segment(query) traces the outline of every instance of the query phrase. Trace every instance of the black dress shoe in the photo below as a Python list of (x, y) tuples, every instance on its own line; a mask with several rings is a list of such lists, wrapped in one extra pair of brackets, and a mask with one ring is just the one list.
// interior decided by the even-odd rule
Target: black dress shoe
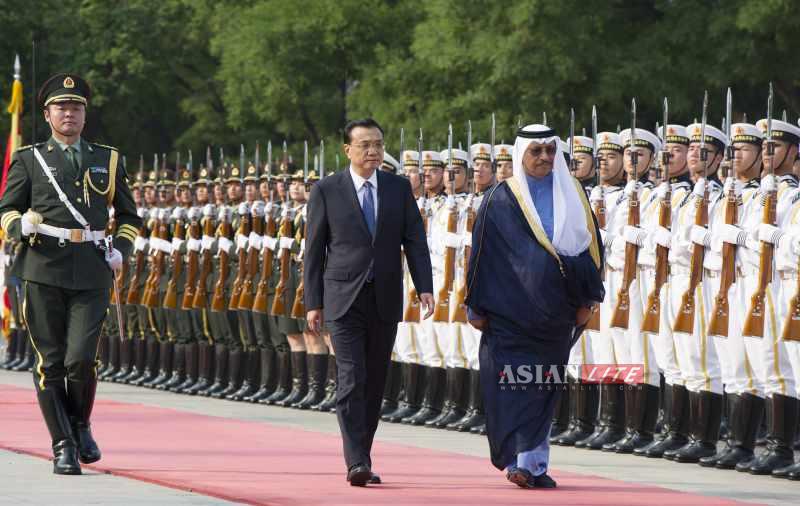
[(535, 488), (535, 480), (531, 473), (526, 469), (514, 467), (507, 472), (506, 477), (510, 482), (515, 484), (521, 488)]
[(557, 488), (557, 483), (547, 474), (545, 473), (538, 476), (534, 477), (534, 482), (535, 488)]
[(57, 443), (53, 446), (54, 458), (53, 462), (54, 466), (54, 474), (65, 475), (82, 475), (78, 457), (78, 452), (73, 440), (64, 440)]
[(347, 475), (347, 480), (351, 486), (357, 486), (364, 487), (371, 479), (373, 475), (369, 467), (363, 464), (357, 464), (349, 468)]
[(368, 481), (368, 484), (380, 484), (383, 482), (378, 474), (372, 473), (372, 474)]

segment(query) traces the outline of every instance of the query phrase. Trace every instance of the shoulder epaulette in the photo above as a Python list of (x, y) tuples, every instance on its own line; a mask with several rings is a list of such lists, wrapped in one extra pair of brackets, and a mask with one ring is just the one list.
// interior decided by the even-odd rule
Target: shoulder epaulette
[[(27, 150), (25, 149), (30, 149), (34, 146), (32, 143), (31, 145), (27, 145), (18, 147), (16, 151)], [(38, 147), (45, 144), (47, 144), (43, 142), (39, 142), (41, 143), (37, 143), (34, 145)]]
[(119, 151), (117, 147), (92, 142), (90, 143), (92, 146), (104, 148), (112, 150)]

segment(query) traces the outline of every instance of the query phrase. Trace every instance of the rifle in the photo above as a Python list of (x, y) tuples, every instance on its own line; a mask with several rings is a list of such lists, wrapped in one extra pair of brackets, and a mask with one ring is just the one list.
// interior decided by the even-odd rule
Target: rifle
[[(761, 242), (758, 284), (755, 292), (751, 297), (751, 303), (744, 323), (742, 335), (762, 338), (764, 331), (764, 321), (766, 292), (773, 277), (773, 267), (774, 245), (767, 242)], [(772, 137), (772, 119), (773, 97), (772, 83), (770, 83), (767, 110), (767, 129), (766, 140), (767, 156), (764, 161), (769, 160), (765, 168), (768, 178), (774, 178), (773, 158), (774, 154), (774, 141)], [(776, 225), (776, 217), (777, 185), (773, 185), (773, 189), (767, 194), (763, 196), (763, 204), (762, 223)]]
[[(187, 257), (186, 280), (184, 290), (184, 294), (181, 305), (183, 310), (188, 310), (193, 308), (193, 303), (195, 296), (195, 291), (198, 278), (199, 258), (199, 252), (188, 247)], [(190, 211), (189, 217), (190, 223), (188, 228), (189, 238), (190, 242), (200, 242), (200, 226), (197, 217), (193, 215), (193, 211)]]
[[(736, 245), (723, 242), (722, 249), (722, 267), (719, 290), (716, 296), (710, 318), (708, 330), (708, 335), (727, 337), (729, 326), (729, 301), (728, 296), (729, 290), (736, 278), (735, 263)], [(734, 225), (738, 222), (738, 203), (735, 191), (732, 168), (733, 158), (733, 149), (731, 137), (732, 98), (730, 88), (728, 88), (726, 109), (725, 130), (729, 142), (726, 148), (723, 166), (726, 172), (726, 185), (728, 189), (725, 199), (725, 224)]]
[[(286, 307), (284, 301), (290, 274), (291, 251), (287, 248), (280, 248), (279, 258), (280, 264), (280, 277), (275, 289), (275, 293), (271, 313), (274, 316), (288, 316)], [(287, 201), (284, 207), (279, 232), (280, 240), (292, 237), (292, 211)]]
[(219, 219), (221, 223), (218, 228), (218, 237), (219, 245), (218, 254), (220, 270), (219, 271), (219, 276), (215, 285), (212, 297), (211, 308), (212, 312), (224, 312), (227, 306), (225, 302), (225, 286), (229, 273), (229, 254), (222, 246), (222, 239), (230, 240), (231, 233), (230, 210), (224, 206), (220, 208)]
[(239, 205), (240, 223), (236, 235), (237, 271), (234, 280), (228, 305), (228, 309), (234, 311), (239, 309), (239, 301), (241, 297), (243, 284), (247, 274), (248, 248), (243, 246), (249, 237), (251, 230), (251, 219), (250, 210), (248, 204), (244, 202)]
[(261, 247), (260, 241), (264, 231), (264, 222), (263, 209), (260, 203), (257, 205), (253, 205), (251, 210), (252, 218), (252, 229), (250, 238), (246, 263), (246, 274), (242, 284), (241, 293), (238, 302), (238, 309), (248, 311), (252, 310), (254, 302), (254, 280), (258, 274), (258, 266), (259, 254)]
[[(670, 271), (668, 258), (669, 252), (668, 248), (658, 244), (656, 247), (655, 280), (652, 292), (648, 295), (642, 327), (642, 332), (658, 333), (660, 327), (661, 305), (660, 293), (662, 288), (667, 281)], [(669, 175), (669, 162), (670, 154), (666, 146), (667, 141), (666, 137), (668, 121), (668, 101), (665, 96), (663, 108), (662, 145), (661, 157), (659, 161), (661, 168), (663, 180), (666, 185), (666, 191), (659, 205), (659, 227), (671, 228), (671, 209), (672, 193)]]
[[(462, 282), (455, 293), (456, 303), (451, 314), (450, 322), (468, 323), (468, 312), (465, 303), (468, 280), (468, 264), (471, 251), (470, 242), (464, 244), (463, 258)], [(472, 171), (473, 164), (471, 147), (472, 145), (472, 128), (471, 121), (468, 120), (467, 135), (467, 172), (468, 186), (470, 178), (473, 186), (468, 197), (466, 204), (465, 231), (464, 235), (471, 239), (475, 216), (473, 205), (475, 195), (474, 178)]]
[[(262, 249), (263, 253), (260, 276), (254, 300), (253, 299), (252, 310), (257, 313), (268, 314), (268, 304), (269, 284), (273, 267), (274, 251), (266, 246), (266, 237), (265, 244)], [(276, 227), (273, 206), (274, 206), (272, 198), (265, 208), (265, 214), (266, 222), (264, 235), (271, 238), (275, 237)], [(272, 193), (271, 186), (269, 191)]]
[[(702, 280), (705, 245), (694, 244), (692, 252), (689, 285), (682, 297), (681, 308), (676, 317), (673, 329), (677, 332), (692, 334), (694, 327), (695, 307), (696, 303), (695, 298), (696, 289)], [(708, 184), (703, 184), (704, 191), (701, 199), (695, 200), (697, 209), (695, 217), (695, 224), (706, 228), (708, 224)], [(707, 150), (705, 146), (705, 131), (707, 116), (708, 95), (706, 91), (704, 95), (703, 110), (701, 124), (700, 154), (703, 167), (703, 179), (705, 175), (707, 161)]]
[[(403, 321), (408, 322), (414, 322), (419, 323), (421, 318), (420, 309), (420, 304), (416, 288), (410, 282), (407, 297), (407, 306), (404, 315)], [(423, 225), (423, 229), (427, 231), (426, 195), (424, 186), (425, 178), (423, 167), (423, 159), (422, 155), (423, 141), (423, 134), (422, 129), (420, 129), (418, 141), (418, 168), (420, 180), (420, 184), (422, 187), (421, 205), (421, 214)]]
[(183, 255), (179, 247), (176, 247), (175, 240), (184, 241), (186, 236), (185, 218), (184, 216), (185, 210), (179, 207), (178, 216), (175, 223), (173, 238), (173, 249), (170, 260), (173, 270), (169, 281), (167, 287), (163, 303), (163, 307), (167, 309), (177, 309), (177, 293), (178, 281), (181, 276), (183, 269)]
[[(600, 158), (597, 140), (597, 115), (596, 106), (593, 106), (592, 113), (592, 132), (594, 165), (595, 169), (595, 181), (596, 187), (600, 188), (601, 196), (603, 191), (600, 179)], [(605, 201), (602, 197), (600, 201), (594, 204), (593, 209), (597, 222), (599, 228), (605, 229), (606, 225), (606, 216)], [(596, 331), (600, 331), (600, 308), (598, 307), (591, 315), (589, 320), (586, 325), (586, 330)], [(605, 278), (605, 268), (602, 273), (603, 280)]]
[[(446, 246), (445, 250), (444, 265), (444, 283), (438, 294), (436, 306), (433, 317), (433, 322), (448, 322), (450, 310), (450, 295), (453, 287), (455, 260), (455, 248), (451, 246)], [(455, 199), (455, 175), (452, 157), (453, 156), (452, 149), (453, 138), (452, 131), (452, 125), (449, 125), (448, 140), (448, 167), (447, 171), (450, 179), (451, 191), (447, 198), (448, 215), (447, 228), (447, 234), (453, 234), (457, 233), (458, 213), (457, 205)]]
[(158, 213), (158, 218), (156, 227), (157, 231), (157, 239), (156, 243), (162, 245), (155, 254), (152, 269), (146, 285), (142, 303), (147, 308), (154, 309), (158, 307), (159, 287), (160, 279), (164, 271), (166, 253), (163, 248), (163, 244), (168, 244), (168, 230), (166, 222), (166, 209), (161, 209)]
[[(611, 327), (616, 328), (627, 329), (629, 322), (630, 300), (630, 285), (636, 277), (639, 247), (635, 244), (625, 243), (625, 261), (622, 284), (618, 293), (617, 304), (611, 320)], [(634, 174), (634, 181), (638, 183), (638, 153), (636, 149), (636, 103), (634, 98), (632, 101), (631, 142), (630, 156)], [(628, 226), (638, 227), (640, 219), (639, 211), (638, 190), (635, 186), (629, 197), (628, 216)]]
[(202, 239), (205, 244), (202, 248), (201, 266), (194, 297), (192, 301), (192, 306), (196, 309), (206, 309), (208, 304), (207, 295), (208, 290), (207, 283), (208, 277), (212, 271), (213, 267), (213, 253), (210, 247), (210, 243), (213, 242), (215, 226), (213, 216), (213, 206), (211, 206), (212, 212), (202, 217)]
[[(303, 276), (304, 262), (302, 251), (298, 256), (297, 260), (299, 264), (299, 281), (295, 292), (295, 296), (290, 313), (292, 318), (305, 318), (304, 295), (304, 278)], [(304, 185), (306, 189), (309, 187), (308, 168), (308, 145), (306, 140), (304, 143)], [(307, 220), (307, 216), (303, 223), (303, 227), (300, 232), (301, 234), (300, 243), (304, 245), (303, 241), (306, 236)]]
[[(129, 288), (126, 297), (126, 304), (132, 305), (139, 304), (141, 297), (139, 288), (146, 261), (146, 254), (144, 250), (135, 250), (134, 267), (133, 275), (130, 281)], [(146, 219), (138, 230), (138, 240), (146, 240), (147, 236)]]

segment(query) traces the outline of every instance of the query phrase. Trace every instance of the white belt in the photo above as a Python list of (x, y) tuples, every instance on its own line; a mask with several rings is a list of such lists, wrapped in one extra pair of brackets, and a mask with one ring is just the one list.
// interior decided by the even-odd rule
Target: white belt
[(60, 246), (67, 241), (74, 243), (93, 242), (102, 241), (105, 237), (105, 231), (101, 230), (93, 231), (89, 231), (82, 229), (70, 229), (52, 226), (45, 224), (39, 224), (36, 229), (38, 233), (59, 239)]

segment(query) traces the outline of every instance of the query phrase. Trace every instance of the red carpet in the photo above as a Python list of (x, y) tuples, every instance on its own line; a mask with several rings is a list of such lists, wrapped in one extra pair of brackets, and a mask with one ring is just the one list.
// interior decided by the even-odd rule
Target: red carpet
[[(732, 501), (555, 470), (552, 474), (559, 483), (557, 490), (523, 490), (505, 481), (504, 476), (489, 464), (488, 459), (378, 442), (373, 452), (376, 468), (387, 484), (362, 488), (349, 487), (345, 482), (340, 439), (332, 435), (202, 415), (143, 405), (99, 400), (95, 408), (94, 431), (105, 458), (89, 468), (160, 485), (244, 503), (264, 505), (404, 505), (408, 504), (449, 505), (529, 504), (545, 500), (557, 505), (674, 505), (701, 504), (705, 506), (738, 504)], [(0, 447), (41, 457), (50, 457), (49, 439), (32, 390), (0, 385)], [(42, 464), (42, 472), (50, 472), (50, 465)]]

